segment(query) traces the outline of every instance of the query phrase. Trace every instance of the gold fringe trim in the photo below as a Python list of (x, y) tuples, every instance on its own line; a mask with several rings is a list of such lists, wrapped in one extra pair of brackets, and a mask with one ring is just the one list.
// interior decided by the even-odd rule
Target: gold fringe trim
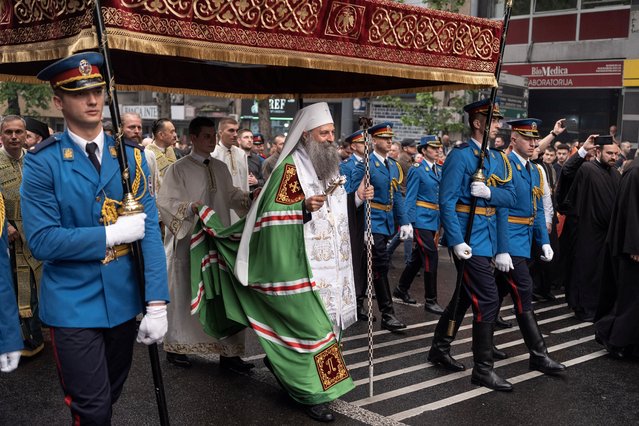
[(396, 77), (400, 78), (441, 82), (445, 84), (450, 82), (485, 87), (497, 86), (493, 72), (476, 72), (415, 65), (411, 65), (357, 58), (352, 58), (333, 55), (265, 48), (257, 48), (181, 39), (171, 37), (154, 35), (141, 39), (139, 33), (125, 30), (108, 28), (109, 44), (111, 48), (142, 53), (167, 56), (178, 56), (200, 60), (236, 63), (259, 66), (275, 66), (317, 69)]
[[(87, 28), (80, 31), (77, 35), (70, 37), (42, 42), (30, 43), (17, 45), (0, 46), (0, 63), (30, 62), (35, 61), (51, 61), (66, 57), (79, 51), (97, 49), (97, 38), (94, 28)], [(37, 83), (41, 81), (36, 79)]]

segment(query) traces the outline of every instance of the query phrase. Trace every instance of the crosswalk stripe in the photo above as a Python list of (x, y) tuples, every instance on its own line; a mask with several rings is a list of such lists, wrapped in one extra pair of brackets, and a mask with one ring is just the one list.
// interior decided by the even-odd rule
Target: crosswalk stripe
[[(380, 343), (375, 345), (375, 349), (403, 344), (409, 342), (433, 337), (434, 333), (433, 332), (407, 338), (394, 340), (387, 342)], [(390, 356), (377, 358), (374, 359), (375, 364), (392, 360), (406, 356), (409, 354), (414, 354), (427, 351), (430, 348), (422, 348), (414, 350), (399, 353)], [(573, 314), (564, 314), (559, 316), (547, 318), (537, 322), (541, 325), (573, 317)], [(342, 351), (342, 355), (346, 356), (367, 351), (369, 347), (365, 346), (349, 350)], [(494, 331), (494, 335), (500, 335), (519, 331), (518, 326), (506, 329)], [(349, 365), (349, 369), (360, 368), (368, 365), (368, 361)], [(451, 344), (455, 345), (469, 342), (473, 339), (469, 338), (456, 340)], [(460, 327), (460, 331), (472, 329), (472, 323), (464, 326)]]
[(583, 328), (589, 327), (595, 325), (592, 323), (584, 322), (586, 323), (582, 323), (566, 327), (552, 331), (551, 334), (559, 334), (577, 330)]
[[(439, 320), (435, 320), (409, 325), (403, 331), (424, 327), (437, 324)], [(562, 304), (554, 305), (534, 310), (537, 314), (559, 309), (567, 307), (567, 304), (563, 303)], [(368, 339), (368, 332), (356, 335), (346, 337), (341, 340), (343, 343), (355, 340), (364, 339)], [(384, 330), (379, 330), (372, 333), (375, 336), (392, 333), (390, 331)], [(509, 304), (508, 306), (502, 306), (499, 312), (509, 310), (512, 308)], [(510, 315), (503, 318), (509, 320), (514, 319), (516, 315)], [(473, 316), (472, 312), (466, 314), (463, 318), (470, 318)], [(558, 295), (557, 298), (563, 297), (563, 295)], [(533, 302), (533, 305), (537, 304), (539, 302)]]
[[(474, 398), (494, 391), (485, 387), (481, 387), (476, 389), (462, 393), (425, 405), (407, 410), (389, 416), (392, 420), (401, 421), (405, 419), (419, 415), (427, 411), (432, 411)], [(607, 354), (606, 350), (601, 350), (596, 352), (589, 354), (563, 362), (567, 367), (579, 364), (594, 359), (601, 357)], [(543, 373), (536, 371), (532, 371), (506, 379), (513, 384), (520, 383), (543, 375)]]
[[(419, 383), (379, 394), (372, 397), (369, 397), (352, 402), (352, 404), (359, 406), (367, 405), (404, 395), (455, 380), (472, 375), (471, 369), (465, 371), (449, 374)], [(548, 352), (551, 352), (582, 344), (593, 340), (594, 336), (588, 336), (583, 338), (573, 340), (556, 345), (548, 348)], [(516, 363), (528, 359), (530, 354), (526, 353), (521, 355), (495, 362), (494, 366), (496, 368)]]

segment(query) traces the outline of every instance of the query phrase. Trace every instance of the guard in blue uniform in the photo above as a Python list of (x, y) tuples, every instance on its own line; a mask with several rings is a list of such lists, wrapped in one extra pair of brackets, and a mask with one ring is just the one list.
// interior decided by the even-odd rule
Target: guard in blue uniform
[[(405, 324), (398, 320), (395, 316), (388, 279), (389, 260), (386, 248), (389, 239), (395, 232), (395, 216), (399, 221), (402, 239), (412, 238), (413, 229), (407, 217), (403, 197), (398, 187), (403, 179), (403, 174), (398, 163), (387, 155), (391, 148), (393, 132), (391, 123), (383, 123), (368, 128), (375, 150), (369, 155), (370, 181), (375, 193), (374, 198), (370, 203), (371, 211), (371, 222), (373, 241), (373, 268), (375, 292), (382, 319), (381, 324), (382, 328), (392, 331), (405, 328)], [(357, 164), (351, 175), (352, 179), (350, 188), (357, 188), (364, 176), (365, 166), (362, 162)]]
[[(54, 103), (63, 113), (68, 129), (40, 143), (29, 152), (25, 161), (21, 191), (22, 211), (27, 239), (34, 256), (44, 262), (41, 284), (40, 317), (50, 327), (52, 343), (60, 381), (75, 424), (110, 424), (113, 403), (117, 401), (130, 368), (136, 331), (136, 316), (146, 303), (146, 313), (137, 332), (138, 341), (146, 344), (159, 343), (166, 332), (166, 304), (169, 298), (165, 255), (159, 232), (157, 210), (144, 178), (148, 173), (145, 157), (133, 141), (122, 146), (127, 152), (133, 195), (144, 207), (145, 212), (118, 217), (117, 208), (124, 196), (114, 140), (103, 132), (101, 120), (105, 98), (104, 81), (99, 69), (104, 59), (98, 53), (81, 53), (61, 60), (44, 69), (38, 76), (42, 80), (49, 81), (54, 91)], [(130, 243), (139, 240), (144, 261), (145, 303), (141, 300)]]
[[(516, 201), (509, 161), (503, 153), (493, 150), (486, 151), (483, 171), (487, 182), (473, 182), (472, 178), (479, 164), (481, 144), (485, 126), (489, 125), (489, 136), (494, 139), (499, 129), (502, 116), (495, 103), (492, 123), (485, 123), (491, 102), (487, 99), (467, 105), (464, 109), (468, 116), (472, 139), (452, 150), (443, 165), (439, 200), (440, 216), (447, 244), (454, 251), (456, 263), (459, 267), (459, 259), (466, 259), (463, 280), (463, 288), (455, 321), (458, 328), (469, 305), (473, 308), (473, 346), (474, 366), (471, 378), (471, 383), (502, 391), (511, 391), (513, 386), (494, 372), (493, 349), (494, 322), (497, 316), (500, 300), (493, 273), (492, 257), (498, 252), (498, 228), (504, 235), (507, 224), (507, 215), (499, 214), (499, 207), (512, 207)], [(447, 328), (452, 316), (452, 300), (441, 317), (436, 329), (428, 359), (453, 371), (460, 371), (466, 368), (450, 356), (450, 345), (458, 329), (454, 329), (453, 337), (447, 337)], [(473, 196), (478, 199), (469, 245), (463, 240)], [(500, 246), (504, 244), (505, 236), (501, 236)]]
[[(357, 209), (356, 214), (356, 219), (349, 228), (353, 263), (354, 280), (357, 305), (357, 317), (359, 321), (368, 321), (368, 315), (367, 311), (364, 307), (364, 302), (366, 291), (367, 280), (366, 259), (366, 249), (364, 241), (365, 222), (364, 215), (364, 209)], [(357, 191), (357, 186), (351, 187), (352, 172), (358, 164), (364, 161), (365, 148), (364, 131), (360, 130), (347, 137), (345, 141), (349, 143), (353, 152), (350, 157), (342, 162), (339, 167), (340, 175), (345, 176), (347, 180), (345, 186), (346, 192), (351, 193)], [(372, 321), (376, 321), (375, 316)]]
[(542, 200), (544, 179), (539, 166), (530, 161), (539, 138), (538, 128), (541, 124), (541, 120), (529, 118), (509, 122), (512, 128), (511, 143), (513, 150), (508, 156), (513, 174), (512, 182), (516, 191), (517, 202), (515, 206), (504, 210), (507, 214), (507, 252), (500, 252), (495, 259), (496, 269), (496, 279), (502, 294), (509, 292), (512, 298), (518, 324), (530, 353), (530, 368), (548, 374), (552, 374), (564, 371), (566, 367), (550, 358), (533, 312), (532, 303), (533, 282), (527, 264), (530, 257), (533, 238), (542, 249), (541, 261), (551, 261), (553, 256), (546, 227)]
[(16, 369), (19, 363), (21, 352), (24, 346), (20, 329), (19, 316), (13, 284), (9, 255), (9, 247), (7, 234), (7, 223), (5, 211), (4, 200), (0, 189), (0, 372), (10, 372)]
[(345, 189), (349, 193), (356, 191), (359, 184), (352, 186), (352, 173), (358, 163), (364, 162), (365, 148), (364, 130), (359, 130), (349, 136), (344, 140), (351, 145), (352, 154), (339, 165), (340, 174), (346, 177), (347, 181), (345, 185)]
[(421, 163), (416, 163), (410, 168), (407, 178), (407, 188), (405, 202), (408, 217), (414, 229), (413, 246), (410, 260), (400, 277), (398, 286), (394, 291), (393, 295), (407, 302), (413, 301), (408, 292), (413, 280), (423, 265), (424, 268), (425, 310), (439, 315), (443, 314), (443, 308), (437, 303), (437, 284), (438, 250), (437, 234), (440, 226), (439, 211), (439, 190), (441, 174), (441, 167), (437, 163), (437, 159), (442, 148), (442, 144), (437, 135), (429, 135), (421, 138), (418, 150), (424, 157)]

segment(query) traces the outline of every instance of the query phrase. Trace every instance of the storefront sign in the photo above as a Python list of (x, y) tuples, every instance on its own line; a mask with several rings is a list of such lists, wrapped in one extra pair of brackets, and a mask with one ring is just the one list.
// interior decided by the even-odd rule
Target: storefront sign
[(549, 63), (521, 64), (505, 64), (501, 72), (528, 77), (528, 88), (533, 89), (545, 89), (586, 88), (623, 87), (623, 61), (595, 61), (591, 62)]

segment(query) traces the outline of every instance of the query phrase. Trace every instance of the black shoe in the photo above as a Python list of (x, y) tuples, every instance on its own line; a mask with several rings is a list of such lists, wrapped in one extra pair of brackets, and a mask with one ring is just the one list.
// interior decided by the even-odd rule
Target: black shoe
[(575, 317), (579, 320), (583, 322), (594, 322), (594, 317), (595, 315), (582, 310), (575, 310)]
[(417, 302), (416, 300), (411, 297), (408, 293), (398, 288), (396, 288), (393, 292), (393, 296), (401, 300), (405, 303), (410, 304), (416, 304)]
[(383, 314), (381, 322), (381, 328), (386, 330), (393, 331), (406, 328), (406, 325), (400, 321), (392, 314)]
[(166, 358), (168, 362), (176, 366), (183, 368), (190, 368), (192, 364), (187, 355), (169, 352), (166, 352)]
[(534, 301), (542, 302), (549, 301), (555, 301), (556, 297), (551, 293), (550, 292), (546, 293), (539, 293), (533, 292), (532, 296)]
[(623, 349), (613, 345), (609, 344), (596, 333), (595, 334), (595, 338), (596, 342), (604, 346), (608, 352), (610, 357), (619, 360), (625, 359), (626, 355)]
[(501, 316), (498, 316), (496, 320), (495, 321), (495, 327), (503, 329), (506, 328), (510, 328), (514, 325), (509, 321), (504, 320)]
[(463, 371), (466, 369), (464, 365), (456, 360), (448, 353), (435, 350), (431, 349), (428, 355), (428, 361), (436, 365), (440, 365), (446, 369), (452, 372), (456, 372)]
[(437, 315), (441, 315), (444, 311), (444, 309), (438, 304), (436, 299), (426, 299), (425, 302), (424, 309), (427, 311)]
[(243, 361), (239, 356), (229, 357), (224, 356), (220, 356), (220, 367), (226, 369), (238, 372), (248, 372), (256, 366), (251, 363)]
[(331, 422), (335, 420), (333, 412), (329, 408), (327, 403), (322, 403), (324, 404), (310, 405), (305, 406), (305, 411), (307, 415), (311, 418), (316, 421), (323, 422)]

